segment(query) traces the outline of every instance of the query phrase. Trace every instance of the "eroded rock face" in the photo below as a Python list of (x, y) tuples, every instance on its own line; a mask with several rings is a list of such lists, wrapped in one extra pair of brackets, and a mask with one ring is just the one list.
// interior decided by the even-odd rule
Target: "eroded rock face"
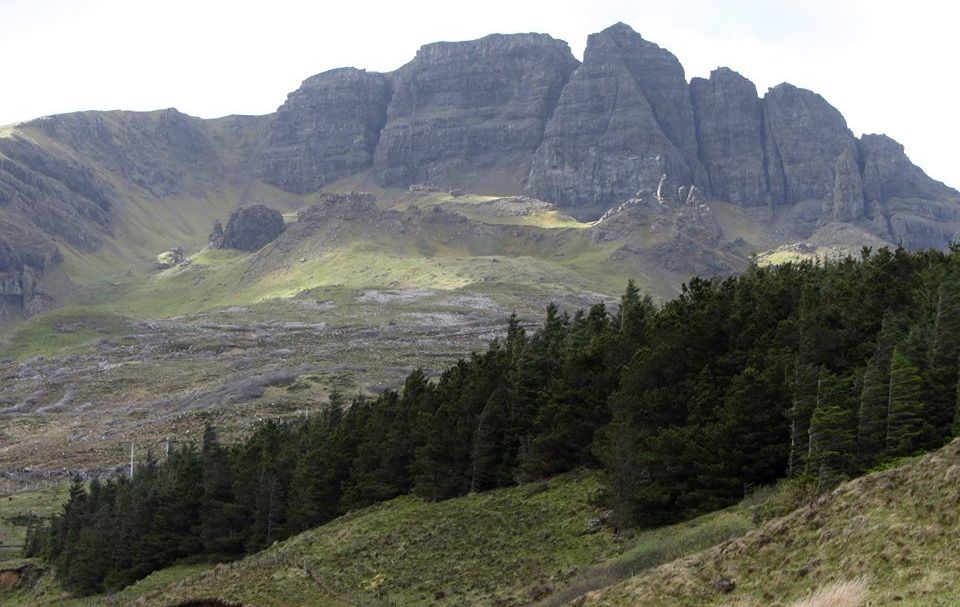
[(219, 248), (227, 248), (245, 251), (257, 251), (274, 240), (286, 230), (282, 214), (261, 204), (256, 204), (240, 208), (233, 211), (223, 232), (222, 242)]
[(207, 130), (207, 122), (170, 108), (153, 112), (80, 112), (53, 116), (32, 122), (30, 126), (41, 131), (47, 136), (70, 147), (85, 161), (122, 178), (124, 183), (157, 197), (161, 197), (189, 192), (191, 179), (214, 180), (222, 177), (224, 168)]
[(31, 235), (19, 228), (0, 222), (0, 322), (13, 318), (30, 315), (46, 309), (52, 304), (53, 298), (45, 292), (41, 284), (42, 275), (46, 269), (59, 263), (62, 259), (60, 252), (51, 244), (33, 239)]
[(393, 73), (394, 91), (374, 159), (374, 176), (381, 185), (400, 186), (422, 183), (494, 194), (514, 194), (519, 192), (528, 173), (532, 156), (543, 136), (543, 131), (563, 88), (577, 64), (566, 43), (542, 34), (494, 35), (468, 42), (441, 42), (421, 47), (414, 60)]
[(775, 204), (790, 204), (806, 200), (827, 200), (831, 198), (836, 184), (835, 170), (838, 158), (847, 153), (856, 158), (856, 142), (842, 115), (818, 94), (787, 84), (782, 84), (771, 89), (764, 98), (767, 166), (771, 197)]
[(727, 68), (719, 68), (711, 73), (709, 79), (693, 78), (690, 85), (700, 144), (700, 157), (709, 178), (710, 191), (715, 198), (745, 206), (757, 206), (769, 203), (769, 188), (763, 146), (763, 109), (754, 84), (739, 74)]
[(835, 168), (835, 185), (832, 200), (825, 201), (824, 210), (824, 216), (837, 221), (848, 222), (856, 221), (864, 216), (865, 205), (862, 179), (856, 157), (852, 151), (846, 149), (838, 159)]
[(290, 94), (271, 122), (264, 147), (257, 157), (257, 173), (267, 182), (296, 193), (312, 192), (333, 181), (365, 170), (371, 166), (375, 149), (386, 120), (387, 106), (391, 92), (390, 81), (386, 76), (352, 68), (344, 68), (326, 72), (307, 79), (298, 90)]
[(940, 199), (957, 194), (954, 190), (928, 177), (923, 170), (912, 163), (906, 155), (903, 146), (886, 135), (864, 134), (858, 142), (859, 152), (863, 165), (864, 194), (868, 202), (896, 198), (923, 198)]
[[(125, 220), (169, 221), (171, 205), (177, 218), (207, 226), (211, 200), (236, 191), (246, 200), (266, 182), (298, 195), (316, 191), (332, 181), (354, 176), (384, 185), (455, 193), (525, 194), (553, 203), (581, 218), (597, 218), (640, 193), (666, 217), (686, 206), (684, 220), (700, 207), (723, 200), (747, 207), (771, 206), (770, 216), (788, 219), (770, 228), (775, 239), (802, 239), (830, 223), (857, 223), (851, 234), (868, 234), (910, 247), (941, 247), (960, 237), (960, 193), (932, 179), (910, 162), (900, 144), (881, 134), (854, 139), (840, 113), (817, 94), (784, 83), (760, 98), (752, 82), (725, 67), (688, 84), (677, 58), (621, 23), (590, 36), (582, 65), (573, 58), (566, 43), (542, 34), (494, 35), (468, 42), (445, 42), (424, 46), (410, 63), (388, 75), (347, 68), (308, 78), (274, 114), (201, 120), (170, 109), (151, 112), (81, 112), (48, 117), (0, 131), (0, 242), (5, 243), (0, 284), (0, 317), (49, 305), (42, 275), (58, 262), (61, 242), (82, 254), (99, 249), (114, 233), (127, 234)], [(273, 211), (265, 221), (243, 219), (211, 235), (210, 245), (257, 249), (283, 230), (282, 218)], [(366, 204), (343, 204), (328, 198), (324, 214), (363, 213)], [(701, 258), (722, 248), (682, 229), (674, 243), (703, 242)], [(664, 260), (684, 247), (672, 245)]]
[(668, 174), (676, 183), (689, 184), (695, 181), (698, 166), (690, 166), (696, 157), (693, 116), (682, 68), (672, 54), (649, 42), (625, 25), (619, 24), (589, 37), (583, 65), (578, 68), (563, 91), (557, 108), (547, 126), (543, 141), (534, 158), (527, 189), (530, 195), (557, 203), (587, 216), (601, 214), (615, 204), (629, 198), (641, 188), (656, 188), (663, 174)]
[(15, 136), (0, 139), (0, 207), (12, 215), (16, 214), (49, 235), (61, 238), (83, 251), (93, 250), (100, 246), (104, 234), (111, 232), (110, 212), (116, 199), (114, 188), (91, 168), (59, 154), (25, 138)]

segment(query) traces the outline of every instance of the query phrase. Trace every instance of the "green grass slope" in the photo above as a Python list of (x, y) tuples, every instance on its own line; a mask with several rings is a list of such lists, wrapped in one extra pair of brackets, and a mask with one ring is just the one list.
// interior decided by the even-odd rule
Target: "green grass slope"
[[(849, 482), (814, 502), (739, 538), (639, 575), (622, 584), (590, 595), (583, 605), (610, 607), (641, 605), (650, 607), (682, 605), (756, 607), (794, 606), (844, 607), (898, 605), (906, 607), (956, 607), (960, 600), (960, 440), (899, 468), (875, 473)], [(715, 582), (722, 577), (733, 581), (737, 587), (727, 595), (716, 590)], [(866, 587), (862, 600), (857, 599), (859, 583)]]
[[(238, 562), (213, 566), (179, 565), (156, 573), (113, 596), (94, 597), (76, 604), (166, 606), (190, 599), (215, 598), (260, 607), (302, 605), (338, 607), (345, 605), (558, 605), (600, 585), (622, 579), (634, 572), (690, 553), (730, 537), (739, 536), (752, 527), (750, 507), (745, 506), (714, 513), (680, 525), (615, 538), (608, 526), (588, 530), (588, 522), (603, 512), (601, 487), (597, 473), (581, 471), (533, 484), (434, 503), (403, 497), (347, 515)], [(34, 593), (0, 594), (0, 605), (71, 605), (47, 575)]]
[[(898, 467), (854, 480), (792, 512), (758, 527), (755, 522), (794, 500), (786, 491), (755, 495), (735, 507), (672, 526), (615, 537), (606, 525), (591, 532), (587, 523), (603, 511), (602, 489), (596, 473), (580, 471), (539, 483), (433, 503), (406, 496), (350, 514), (235, 563), (216, 565), (180, 565), (158, 572), (115, 595), (73, 601), (60, 592), (49, 573), (32, 589), (0, 592), (0, 605), (135, 605), (165, 607), (182, 601), (211, 598), (264, 607), (294, 605), (496, 605), (575, 606), (862, 607), (897, 604), (909, 607), (954, 607), (960, 586), (960, 440), (941, 450)], [(720, 592), (717, 581), (732, 580), (733, 591)]]

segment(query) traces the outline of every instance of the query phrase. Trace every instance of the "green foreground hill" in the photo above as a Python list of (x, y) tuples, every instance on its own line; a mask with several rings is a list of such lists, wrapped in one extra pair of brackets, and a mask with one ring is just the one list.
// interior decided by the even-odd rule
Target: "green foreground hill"
[[(675, 605), (752, 607), (781, 605), (840, 606), (901, 605), (905, 607), (957, 606), (960, 588), (960, 440), (944, 448), (901, 467), (871, 474), (847, 483), (811, 503), (744, 536), (642, 574), (608, 590), (590, 595), (584, 605), (611, 607), (624, 605), (667, 606)], [(729, 596), (718, 593), (712, 584), (721, 577), (734, 581), (736, 588)], [(828, 588), (842, 597), (833, 601), (801, 602)]]
[[(604, 526), (591, 534), (588, 523), (601, 514), (599, 481), (593, 473), (578, 472), (545, 482), (431, 504), (407, 496), (342, 517), (235, 563), (222, 565), (179, 565), (156, 573), (112, 597), (92, 597), (81, 602), (66, 600), (47, 576), (34, 588), (0, 594), (0, 605), (176, 605), (183, 601), (214, 598), (253, 606), (296, 605), (572, 605), (862, 607), (876, 605), (955, 606), (960, 585), (960, 440), (940, 450), (896, 468), (864, 476), (759, 527), (754, 524), (785, 501), (785, 489), (750, 498), (739, 506), (665, 528), (617, 538)], [(735, 587), (729, 594), (717, 589), (720, 578), (732, 581)], [(315, 577), (303, 573), (304, 560)]]
[(403, 497), (352, 513), (233, 563), (217, 565), (178, 565), (155, 573), (115, 595), (72, 600), (60, 590), (50, 575), (43, 578), (35, 588), (0, 594), (0, 605), (120, 605), (167, 606), (194, 599), (215, 599), (255, 606), (328, 605), (500, 605), (553, 604), (597, 586), (597, 582), (618, 580), (634, 571), (742, 534), (753, 526), (749, 507), (741, 506), (670, 527), (616, 538), (603, 519), (602, 490), (598, 474), (582, 470), (546, 481), (433, 503), (413, 497)]

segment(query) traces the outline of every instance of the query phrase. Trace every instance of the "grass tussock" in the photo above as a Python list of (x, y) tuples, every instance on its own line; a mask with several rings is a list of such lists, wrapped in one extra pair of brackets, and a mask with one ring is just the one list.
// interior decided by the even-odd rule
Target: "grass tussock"
[(867, 597), (868, 583), (863, 579), (836, 582), (818, 590), (814, 594), (793, 603), (789, 607), (859, 607), (864, 604)]

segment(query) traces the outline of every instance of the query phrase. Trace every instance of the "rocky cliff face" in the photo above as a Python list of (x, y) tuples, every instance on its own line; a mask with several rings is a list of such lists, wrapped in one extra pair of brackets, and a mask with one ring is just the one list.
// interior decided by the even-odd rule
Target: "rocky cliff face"
[(81, 112), (43, 118), (29, 123), (29, 127), (65, 148), (61, 151), (82, 161), (91, 172), (118, 177), (125, 184), (136, 188), (151, 196), (164, 197), (188, 191), (189, 181), (217, 179), (224, 174), (223, 162), (211, 140), (208, 122), (182, 113), (172, 108), (153, 112)]
[(663, 175), (668, 174), (674, 182), (689, 184), (695, 180), (698, 167), (692, 109), (682, 69), (673, 55), (648, 42), (624, 25), (619, 24), (589, 38), (582, 66), (578, 68), (565, 88), (534, 158), (527, 186), (528, 194), (554, 202), (587, 216), (600, 214), (614, 203), (626, 200), (643, 187), (656, 187)]
[(782, 83), (769, 91), (764, 99), (767, 158), (770, 189), (773, 200), (781, 204), (790, 204), (806, 200), (827, 200), (832, 196), (836, 180), (835, 170), (839, 158), (846, 153), (855, 159), (857, 154), (856, 141), (841, 114), (816, 93)]
[(707, 171), (710, 191), (714, 197), (745, 206), (756, 206), (770, 203), (768, 172), (764, 150), (764, 112), (754, 84), (739, 74), (727, 68), (721, 68), (712, 72), (709, 79), (693, 78), (690, 85), (691, 97), (697, 123), (700, 157)]
[(52, 304), (53, 299), (44, 289), (41, 283), (42, 275), (46, 269), (61, 262), (61, 256), (57, 248), (50, 242), (36, 236), (21, 228), (0, 219), (0, 321), (4, 321), (24, 315), (29, 315), (43, 310)]
[(387, 111), (387, 122), (380, 136), (374, 159), (374, 176), (381, 185), (404, 186), (416, 183), (429, 183), (445, 187), (497, 193), (514, 193), (520, 190), (529, 170), (531, 160), (562, 90), (577, 64), (566, 43), (541, 34), (494, 35), (470, 42), (444, 42), (423, 46), (413, 60), (392, 74), (394, 92)]
[(330, 182), (365, 170), (371, 166), (375, 149), (386, 120), (387, 106), (391, 92), (391, 81), (383, 75), (345, 67), (308, 78), (298, 90), (290, 94), (271, 121), (264, 147), (257, 157), (257, 173), (267, 182), (296, 193), (314, 192)]
[[(133, 198), (140, 213), (145, 205), (228, 199), (232, 204), (262, 198), (265, 191), (295, 201), (345, 177), (369, 178), (383, 187), (406, 187), (414, 184), (486, 194), (525, 194), (550, 202), (577, 216), (593, 219), (646, 191), (651, 211), (685, 203), (692, 210), (716, 200), (744, 207), (743, 214), (767, 214), (773, 241), (804, 240), (819, 229), (846, 225), (836, 233), (863, 234), (912, 247), (942, 247), (960, 236), (960, 193), (932, 179), (910, 162), (900, 144), (880, 134), (856, 139), (840, 113), (816, 93), (782, 83), (761, 97), (750, 80), (725, 67), (688, 83), (678, 58), (621, 23), (589, 36), (582, 64), (573, 57), (566, 43), (543, 34), (492, 35), (474, 41), (434, 43), (422, 47), (413, 60), (392, 73), (379, 74), (351, 68), (332, 70), (307, 79), (273, 115), (200, 120), (171, 109), (154, 112), (83, 112), (50, 117), (0, 131), (0, 243), (4, 243), (0, 292), (6, 310), (26, 311), (44, 302), (37, 278), (60, 258), (56, 247), (65, 244), (81, 254), (98, 249), (127, 215)], [(664, 258), (683, 254), (684, 238), (674, 239)], [(696, 256), (723, 248), (697, 236), (709, 245)], [(175, 221), (192, 219), (178, 209)], [(683, 217), (707, 212), (686, 210)]]

